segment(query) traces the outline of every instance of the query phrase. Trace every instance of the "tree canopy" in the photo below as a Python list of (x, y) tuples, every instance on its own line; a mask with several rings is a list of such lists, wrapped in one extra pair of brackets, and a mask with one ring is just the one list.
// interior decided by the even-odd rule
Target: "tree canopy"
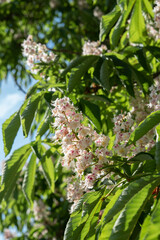
[[(12, 116), (3, 123), (2, 129), (5, 155), (9, 155), (18, 131), (22, 126), (24, 137), (33, 136), (32, 140), (27, 144), (16, 150), (5, 162), (1, 178), (0, 205), (1, 230), (7, 239), (106, 240), (134, 239), (138, 240), (158, 240), (160, 236), (159, 222), (160, 148), (160, 78), (160, 40), (160, 5), (159, 1), (140, 0), (94, 1), (89, 0), (61, 1), (54, 0), (46, 1), (1, 1), (0, 10), (1, 28), (0, 63), (0, 80), (4, 80), (8, 73), (12, 74), (17, 85), (26, 95), (24, 103)], [(32, 87), (26, 90), (30, 82)]]

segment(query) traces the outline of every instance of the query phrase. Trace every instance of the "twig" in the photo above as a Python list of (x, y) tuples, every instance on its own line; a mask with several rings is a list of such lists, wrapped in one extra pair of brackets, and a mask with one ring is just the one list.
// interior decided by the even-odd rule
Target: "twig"
[(158, 77), (160, 74), (160, 70), (159, 72), (155, 73), (152, 75), (154, 79), (155, 78)]
[(19, 90), (25, 94), (26, 94), (26, 92), (20, 85), (17, 81), (16, 79), (15, 81), (16, 85), (18, 86)]
[(81, 55), (81, 53), (79, 52), (75, 52), (65, 49), (58, 49), (60, 50), (48, 48), (48, 50), (55, 52), (60, 52), (64, 53), (73, 54)]
[(124, 179), (121, 181), (112, 188), (104, 197), (101, 198), (105, 199), (113, 192), (115, 188), (127, 180), (125, 179)]

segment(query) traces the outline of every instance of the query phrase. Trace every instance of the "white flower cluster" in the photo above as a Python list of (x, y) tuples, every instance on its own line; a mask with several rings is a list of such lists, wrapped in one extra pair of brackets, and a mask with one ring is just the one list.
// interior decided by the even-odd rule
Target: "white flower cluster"
[(160, 0), (156, 0), (155, 3), (156, 5), (153, 10), (155, 14), (155, 27), (159, 29), (160, 29)]
[(113, 117), (115, 140), (112, 150), (108, 150), (109, 137), (97, 133), (89, 126), (85, 126), (83, 123), (83, 117), (82, 113), (78, 113), (75, 107), (70, 102), (69, 98), (65, 97), (61, 99), (57, 99), (53, 104), (54, 107), (52, 111), (53, 117), (55, 117), (55, 121), (53, 125), (56, 129), (54, 139), (57, 142), (61, 145), (63, 156), (61, 161), (62, 165), (70, 169), (74, 172), (75, 177), (72, 178), (68, 184), (67, 193), (68, 200), (74, 203), (72, 210), (77, 202), (83, 194), (83, 193), (92, 189), (95, 182), (96, 181), (105, 177), (109, 177), (105, 171), (105, 166), (112, 164), (110, 157), (114, 155), (130, 158), (139, 153), (140, 152), (148, 151), (153, 147), (155, 143), (153, 139), (155, 133), (154, 129), (150, 130), (147, 134), (137, 141), (136, 145), (125, 146), (129, 139), (130, 135), (142, 120), (144, 120), (147, 115), (160, 108), (160, 86), (159, 81), (155, 81), (154, 86), (150, 87), (151, 94), (149, 98), (145, 99), (142, 92), (137, 88), (135, 88), (135, 92), (136, 98), (131, 98), (131, 104), (132, 108), (130, 112)]
[(94, 8), (93, 15), (99, 19), (100, 20), (103, 15), (103, 13), (99, 7), (97, 6)]
[(107, 47), (104, 45), (100, 45), (100, 42), (98, 41), (94, 41), (90, 42), (92, 41), (88, 41), (84, 43), (83, 48), (83, 53), (81, 54), (86, 55), (102, 55), (103, 52), (107, 50)]
[[(113, 148), (115, 154), (120, 156), (129, 158), (132, 157), (140, 152), (145, 152), (146, 150), (150, 150), (154, 145), (155, 143), (153, 139), (154, 134), (154, 130), (149, 131), (146, 135), (141, 138), (136, 142), (136, 146), (130, 145), (131, 146), (126, 146), (127, 142), (128, 142), (130, 135), (137, 126), (138, 124), (139, 123), (135, 121), (135, 116), (130, 113), (126, 114), (121, 114), (114, 118), (115, 127), (114, 128), (114, 132), (116, 136), (116, 137)], [(142, 114), (143, 116), (143, 110), (142, 112), (137, 112), (137, 114)]]
[(10, 3), (11, 0), (0, 0), (0, 4), (6, 3)]
[(150, 88), (149, 102), (148, 106), (151, 110), (152, 111), (160, 110), (160, 76), (158, 76), (155, 80), (154, 86), (153, 84)]
[(49, 214), (46, 209), (46, 207), (42, 200), (40, 198), (38, 201), (34, 201), (33, 211), (35, 218), (36, 221), (46, 220), (48, 218), (48, 214)]
[(16, 235), (16, 234), (11, 232), (10, 229), (5, 229), (4, 232), (4, 238), (7, 240), (12, 239), (17, 236)]
[(155, 2), (155, 6), (153, 10), (154, 12), (154, 21), (153, 23), (151, 22), (148, 23), (147, 26), (148, 31), (149, 35), (155, 39), (156, 40), (160, 39), (160, 0), (156, 0)]
[(114, 149), (115, 153), (121, 156), (126, 157), (132, 157), (138, 153), (144, 151), (148, 150), (148, 151), (153, 147), (155, 143), (153, 139), (155, 133), (155, 129), (150, 130), (148, 133), (136, 142), (136, 146), (126, 146), (127, 143), (129, 139), (130, 135), (139, 124), (141, 122), (145, 119), (148, 115), (157, 110), (160, 110), (160, 87), (159, 76), (155, 81), (154, 85), (151, 86), (149, 90), (150, 90), (150, 94), (148, 99), (144, 97), (142, 91), (137, 88), (135, 88), (135, 98), (130, 98), (132, 108), (131, 111), (125, 114), (121, 114), (115, 117), (114, 120), (114, 132), (116, 136), (116, 137), (113, 149)]
[(23, 50), (23, 54), (26, 58), (27, 56), (27, 64), (31, 70), (31, 71), (33, 74), (37, 74), (39, 70), (38, 68), (35, 68), (35, 63), (43, 62), (46, 63), (50, 63), (50, 62), (55, 60), (56, 56), (53, 52), (49, 52), (46, 46), (46, 45), (39, 43), (37, 45), (37, 43), (33, 41), (33, 37), (30, 34), (27, 39), (22, 43)]
[(109, 164), (107, 158), (109, 156), (111, 156), (111, 151), (107, 150), (107, 148), (109, 141), (109, 137), (102, 135), (96, 133), (90, 126), (86, 126), (82, 124), (83, 118), (82, 113), (78, 113), (75, 107), (70, 102), (69, 98), (65, 97), (64, 98), (56, 100), (53, 104), (54, 107), (52, 111), (53, 117), (55, 117), (55, 121), (53, 125), (56, 130), (54, 140), (60, 143), (61, 145), (63, 155), (62, 160), (62, 165), (70, 169), (75, 172), (76, 176), (76, 182), (72, 178), (73, 182), (68, 184), (68, 191), (67, 195), (69, 201), (73, 202), (78, 200), (83, 194), (83, 192), (93, 188), (93, 185), (97, 179), (104, 175), (104, 172), (102, 168), (104, 164)]

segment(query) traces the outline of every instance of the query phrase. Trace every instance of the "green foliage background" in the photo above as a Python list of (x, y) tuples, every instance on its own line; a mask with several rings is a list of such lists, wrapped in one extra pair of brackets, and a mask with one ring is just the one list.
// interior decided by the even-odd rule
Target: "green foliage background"
[[(32, 135), (36, 136), (30, 143), (14, 151), (12, 155), (5, 163), (1, 178), (0, 201), (0, 215), (1, 221), (0, 230), (13, 226), (20, 235), (13, 239), (44, 239), (85, 240), (119, 240), (123, 239), (158, 240), (160, 236), (159, 191), (160, 175), (159, 136), (160, 110), (150, 114), (135, 130), (131, 135), (128, 144), (135, 143), (151, 129), (156, 126), (157, 138), (155, 146), (150, 152), (140, 153), (129, 160), (115, 156), (114, 163), (108, 171), (121, 175), (121, 180), (110, 190), (105, 188), (105, 184), (95, 186), (95, 190), (85, 194), (79, 202), (75, 210), (70, 217), (68, 210), (70, 206), (66, 199), (66, 180), (72, 174), (60, 166), (61, 153), (58, 145), (54, 144), (51, 138), (55, 132), (52, 127), (51, 106), (51, 101), (67, 95), (87, 118), (97, 132), (107, 134), (114, 140), (112, 117), (116, 114), (130, 110), (129, 96), (135, 97), (134, 87), (135, 82), (143, 92), (146, 98), (149, 94), (149, 88), (153, 83), (154, 78), (159, 75), (160, 43), (149, 36), (146, 27), (147, 21), (154, 21), (154, 15), (153, 10), (154, 2), (147, 0), (136, 0), (132, 1), (122, 0), (93, 1), (87, 0), (81, 6), (80, 1), (19, 1), (14, 0), (8, 3), (0, 4), (0, 37), (1, 41), (0, 48), (0, 80), (4, 80), (8, 73), (12, 73), (16, 83), (23, 92), (30, 82), (33, 81), (32, 87), (27, 91), (25, 101), (18, 111), (3, 123), (3, 131), (4, 151), (7, 156), (10, 152), (15, 138), (21, 125), (25, 137)], [(48, 64), (40, 63), (41, 70), (45, 75), (45, 80), (39, 75), (34, 75), (25, 70), (25, 62), (21, 52), (21, 43), (29, 34), (33, 35), (36, 42), (47, 43), (54, 43), (53, 51), (59, 56), (55, 61)], [(82, 47), (85, 40), (97, 41), (99, 39), (109, 50), (101, 56), (82, 56)], [(37, 220), (33, 214), (33, 202), (40, 200), (44, 203), (44, 207), (48, 213), (47, 217)], [(101, 19), (94, 16), (94, 10), (97, 6), (102, 11), (103, 15)], [(156, 199), (152, 196), (156, 190)]]

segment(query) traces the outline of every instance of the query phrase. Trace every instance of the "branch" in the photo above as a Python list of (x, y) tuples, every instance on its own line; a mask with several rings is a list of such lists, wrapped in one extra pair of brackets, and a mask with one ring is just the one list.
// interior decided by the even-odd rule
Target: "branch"
[(15, 82), (17, 86), (18, 86), (19, 90), (25, 94), (26, 94), (26, 92), (17, 81), (16, 79)]
[(79, 52), (75, 52), (65, 49), (60, 49), (60, 50), (48, 48), (48, 50), (55, 52), (60, 52), (64, 53), (73, 54), (81, 55), (81, 53)]
[(159, 72), (155, 73), (152, 75), (154, 79), (155, 78), (158, 77), (160, 74), (160, 70)]

